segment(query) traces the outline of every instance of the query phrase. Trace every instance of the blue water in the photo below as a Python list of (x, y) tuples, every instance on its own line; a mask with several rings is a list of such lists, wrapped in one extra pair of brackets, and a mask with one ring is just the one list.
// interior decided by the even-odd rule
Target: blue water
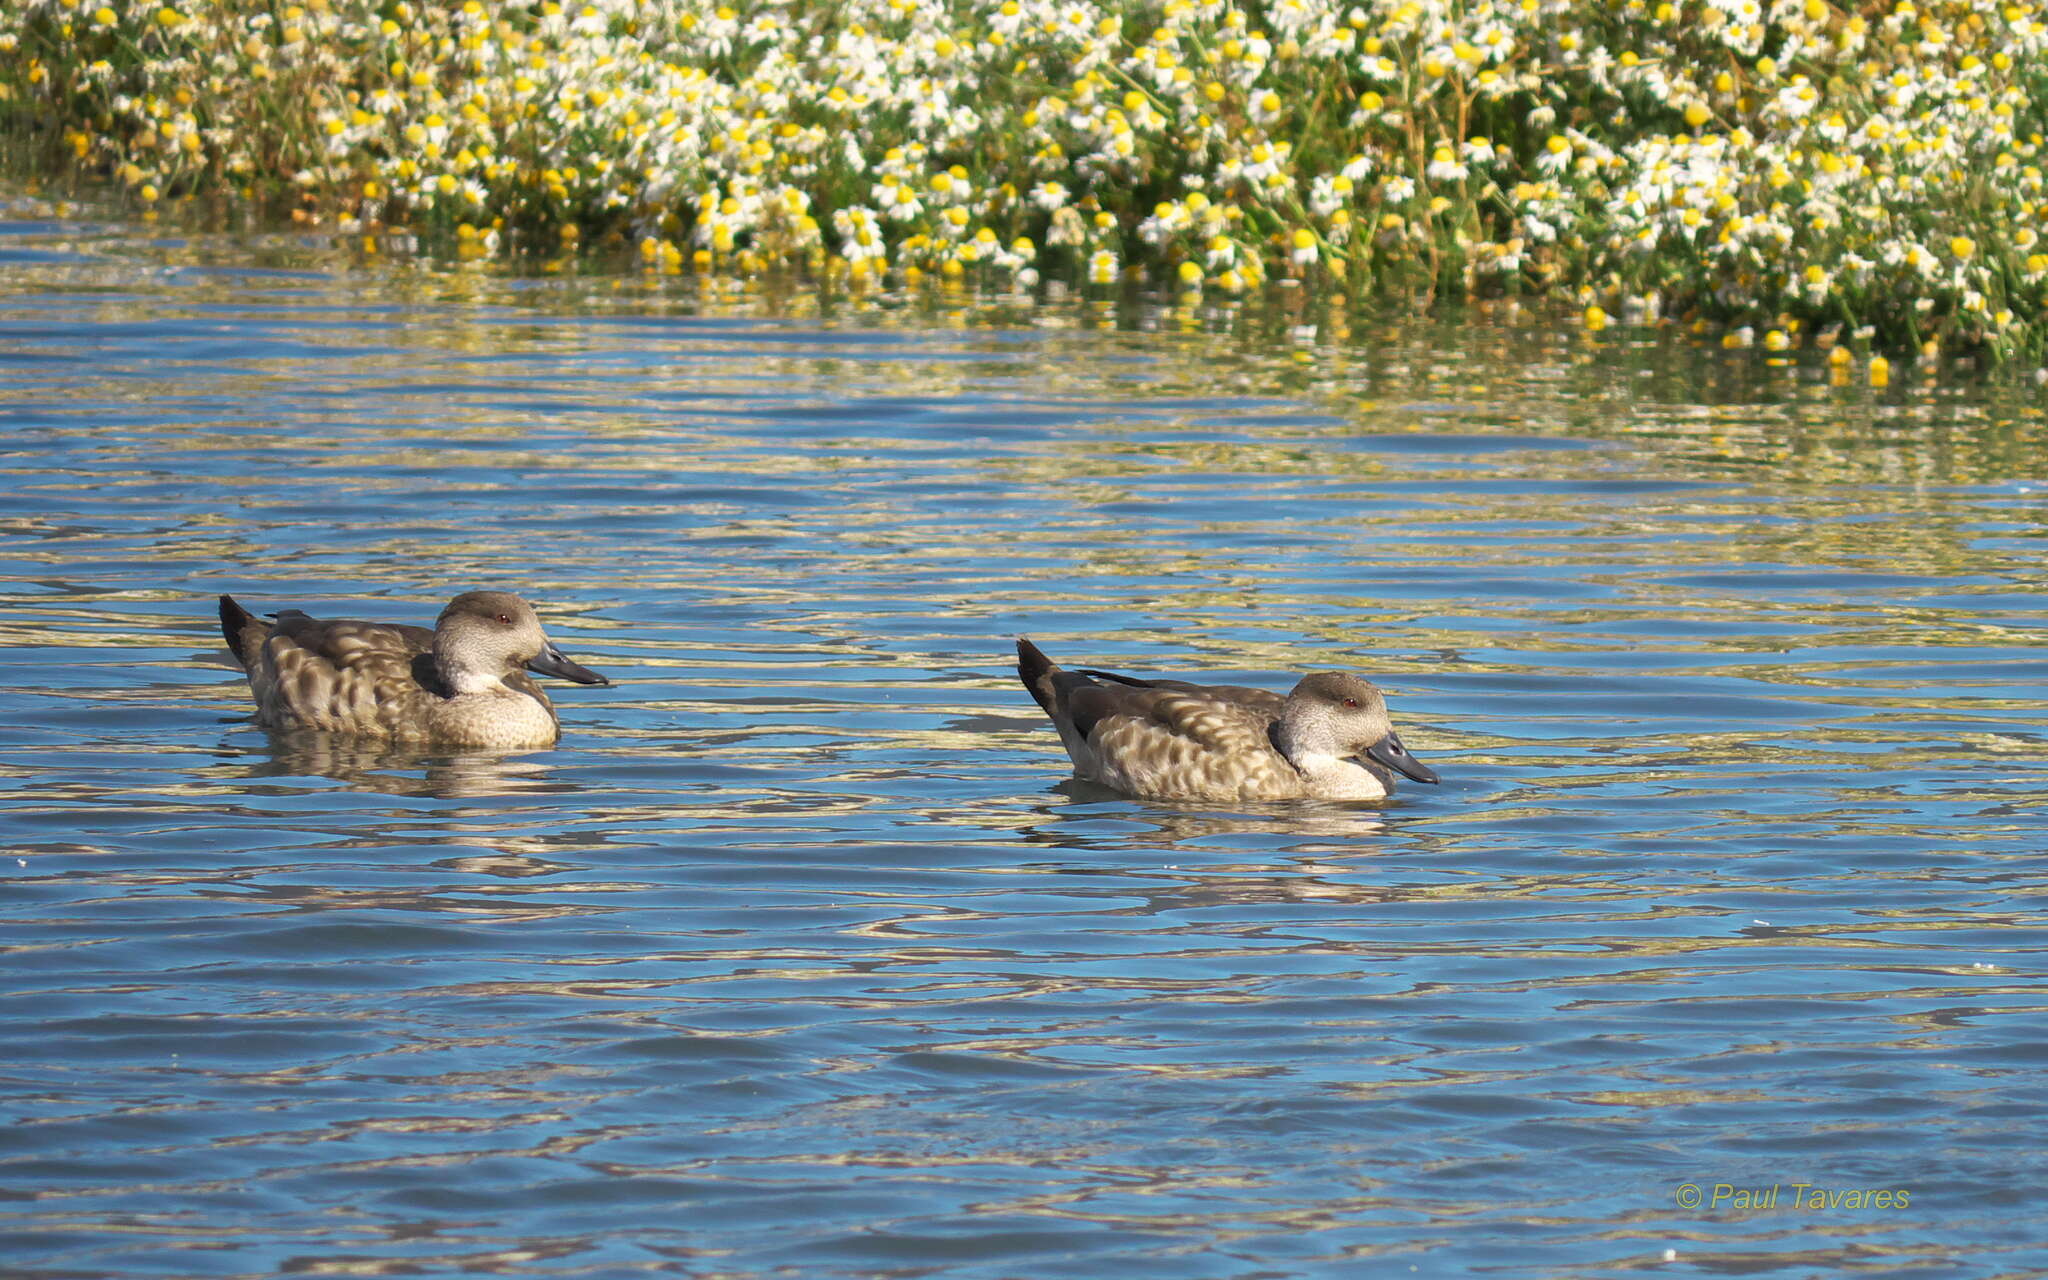
[[(18, 204), (0, 228), (0, 949), (0, 1268), (20, 1278), (322, 1274), (767, 1277), (1135, 1277), (2048, 1275), (2043, 879), (2048, 779), (2048, 431), (2038, 394), (1946, 371), (1880, 391), (1830, 385), (1825, 369), (1628, 331), (1597, 343), (1499, 312), (1421, 322), (961, 297), (842, 299), (598, 276), (533, 280), (352, 262), (311, 241), (151, 235)], [(1385, 806), (1240, 809), (1127, 802), (1081, 788), (1009, 664), (1017, 634), (1072, 663), (1287, 687), (1301, 669), (1355, 667), (1385, 687), (1404, 740), (1444, 777)], [(475, 585), (522, 590), (563, 648), (619, 683), (556, 689), (567, 736), (550, 752), (423, 756), (270, 738), (218, 638), (212, 598), (419, 623)]]

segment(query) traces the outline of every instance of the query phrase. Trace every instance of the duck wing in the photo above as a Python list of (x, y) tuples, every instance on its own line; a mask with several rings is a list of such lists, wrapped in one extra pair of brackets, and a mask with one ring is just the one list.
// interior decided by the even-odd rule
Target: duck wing
[(387, 676), (412, 672), (416, 660), (431, 653), (435, 633), (431, 629), (403, 624), (378, 623), (349, 619), (317, 619), (295, 609), (277, 613), (264, 646), (274, 657), (289, 650), (298, 654), (298, 661), (320, 665), (341, 672), (376, 672)]
[(431, 660), (434, 633), (427, 628), (344, 619), (318, 619), (296, 609), (281, 610), (270, 620), (259, 619), (228, 597), (221, 598), (223, 634), (248, 673), (261, 722), (312, 728), (362, 730), (369, 725), (397, 726), (417, 718), (420, 708), (448, 697)]
[(1092, 669), (1080, 669), (1078, 673), (1099, 680), (1139, 688), (1172, 690), (1237, 704), (1252, 710), (1268, 712), (1276, 718), (1285, 705), (1286, 695), (1255, 687), (1228, 685), (1206, 685), (1170, 679), (1145, 679)]
[(267, 648), (279, 666), (296, 665), (306, 671), (331, 675), (334, 689), (348, 700), (379, 702), (397, 697), (427, 695), (440, 700), (452, 696), (453, 690), (446, 687), (432, 659), (434, 631), (422, 627), (347, 619), (315, 619), (296, 610), (280, 611)]
[(1079, 776), (1143, 797), (1227, 800), (1282, 799), (1300, 795), (1300, 775), (1273, 746), (1270, 733), (1286, 699), (1270, 691), (1239, 686), (1207, 686), (1172, 680), (1149, 680), (1090, 669), (1063, 671), (1028, 641), (1019, 641), (1019, 677), (1056, 725)]
[(1203, 753), (1271, 753), (1269, 734), (1280, 700), (1269, 710), (1252, 701), (1213, 696), (1209, 687), (1168, 684), (1145, 687), (1099, 683), (1076, 693), (1072, 700), (1075, 729), (1099, 744), (1111, 730), (1130, 740), (1157, 741), (1165, 738), (1183, 742)]
[(1275, 747), (1271, 735), (1281, 698), (1213, 696), (1211, 688), (1098, 684), (1087, 695), (1074, 698), (1077, 730), (1084, 724), (1095, 779), (1132, 794), (1152, 798), (1236, 801), (1283, 800), (1301, 795), (1301, 775)]

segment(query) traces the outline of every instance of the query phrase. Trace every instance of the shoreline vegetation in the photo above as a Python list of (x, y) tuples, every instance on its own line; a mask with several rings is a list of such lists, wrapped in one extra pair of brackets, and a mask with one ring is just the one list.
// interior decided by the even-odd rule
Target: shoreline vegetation
[(188, 197), (277, 208), (382, 253), (428, 250), (467, 259), (605, 249), (635, 252), (645, 271), (749, 275), (794, 269), (852, 289), (950, 279), (988, 287), (1114, 289), (1131, 281), (1209, 295), (1253, 294), (1290, 284), (1322, 295), (1555, 299), (1588, 327), (1667, 321), (1741, 345), (2041, 362), (2048, 345), (2048, 196), (2039, 167), (2048, 101), (2048, 24), (2033, 4), (1708, 0), (1280, 0), (1263, 4), (1170, 0), (797, 0), (736, 6), (687, 0), (509, 3), (498, 0), (16, 0), (0, 9), (0, 146), (38, 172), (110, 177), (146, 206)]

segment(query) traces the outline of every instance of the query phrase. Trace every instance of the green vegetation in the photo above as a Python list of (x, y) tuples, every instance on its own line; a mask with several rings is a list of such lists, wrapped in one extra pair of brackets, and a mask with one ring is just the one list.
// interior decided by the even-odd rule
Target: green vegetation
[(739, 9), (692, 0), (549, 2), (15, 0), (0, 10), (0, 122), (16, 154), (114, 176), (147, 203), (187, 194), (278, 200), (389, 253), (419, 235), (466, 258), (613, 242), (637, 246), (648, 270), (753, 274), (789, 266), (854, 285), (939, 278), (1107, 287), (1132, 272), (1186, 289), (1244, 293), (1291, 279), (1310, 289), (1439, 297), (1543, 293), (1582, 309), (1588, 327), (1672, 315), (1778, 347), (1818, 342), (2040, 358), (2048, 342), (2048, 257), (2033, 226), (2048, 214), (2039, 161), (2048, 95), (2048, 28), (2032, 3), (1838, 6), (1819, 0), (1283, 0), (1241, 7), (1195, 0), (794, 0)]

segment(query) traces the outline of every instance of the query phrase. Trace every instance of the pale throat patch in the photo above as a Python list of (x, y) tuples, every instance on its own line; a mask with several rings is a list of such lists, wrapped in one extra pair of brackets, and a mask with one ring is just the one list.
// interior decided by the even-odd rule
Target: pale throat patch
[(1363, 770), (1355, 761), (1348, 757), (1341, 757), (1322, 752), (1304, 751), (1294, 756), (1294, 762), (1299, 770), (1307, 774), (1324, 774), (1334, 770)]
[(449, 684), (456, 695), (487, 693), (506, 689), (501, 677), (494, 673), (475, 669), (462, 668), (446, 673)]
[(1356, 775), (1371, 779), (1375, 786), (1381, 785), (1377, 775), (1353, 756), (1338, 756), (1321, 752), (1303, 752), (1295, 757), (1295, 765), (1306, 776)]

